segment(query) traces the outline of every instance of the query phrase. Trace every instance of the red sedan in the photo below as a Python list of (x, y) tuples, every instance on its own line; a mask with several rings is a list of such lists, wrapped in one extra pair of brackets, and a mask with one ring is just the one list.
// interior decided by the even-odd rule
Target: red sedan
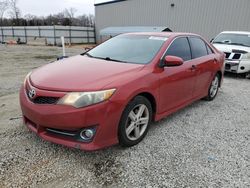
[(27, 127), (43, 139), (70, 147), (86, 150), (95, 150), (119, 143), (123, 146), (132, 146), (140, 142), (147, 134), (151, 121), (157, 121), (197, 100), (204, 98), (212, 101), (216, 96), (223, 79), (223, 71), (224, 55), (198, 35), (185, 33), (163, 33), (133, 33), (120, 35), (105, 42), (86, 53), (46, 65), (33, 71), (26, 78), (20, 92), (20, 102), (24, 121)]

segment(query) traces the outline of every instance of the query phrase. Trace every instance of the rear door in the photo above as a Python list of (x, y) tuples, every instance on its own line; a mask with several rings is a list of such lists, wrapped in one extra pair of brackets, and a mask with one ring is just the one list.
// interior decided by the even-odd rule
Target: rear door
[(192, 36), (193, 37), (188, 37), (191, 49), (192, 54), (193, 64), (195, 68), (196, 79), (195, 80), (195, 85), (193, 95), (194, 98), (201, 96), (201, 97), (207, 94), (209, 85), (210, 85), (211, 79), (214, 73), (213, 69), (215, 58), (215, 56), (212, 50), (200, 37)]
[(179, 66), (173, 67), (165, 67), (163, 71), (160, 76), (160, 109), (161, 113), (171, 110), (183, 104), (191, 99), (193, 93), (195, 81), (195, 72), (192, 67), (193, 63), (192, 63), (190, 46), (187, 37), (178, 37), (171, 43), (165, 54), (163, 58), (168, 55), (180, 57), (184, 60), (184, 64)]

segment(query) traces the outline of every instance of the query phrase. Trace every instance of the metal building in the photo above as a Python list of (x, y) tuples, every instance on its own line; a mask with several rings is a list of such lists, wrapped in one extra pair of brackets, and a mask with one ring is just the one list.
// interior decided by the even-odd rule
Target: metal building
[(222, 31), (227, 30), (237, 30), (250, 31), (250, 0), (114, 0), (112, 1), (99, 2), (95, 4), (96, 28), (96, 33), (97, 41), (100, 41), (99, 31), (107, 27), (128, 26), (168, 26), (172, 31), (187, 32), (194, 32), (202, 35), (209, 40)]

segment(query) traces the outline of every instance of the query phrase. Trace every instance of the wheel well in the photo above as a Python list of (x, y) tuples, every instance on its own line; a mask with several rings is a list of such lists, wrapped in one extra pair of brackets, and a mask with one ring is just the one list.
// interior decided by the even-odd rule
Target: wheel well
[(216, 73), (219, 74), (220, 78), (219, 86), (221, 87), (221, 83), (222, 73), (223, 72), (219, 71)]
[(156, 112), (156, 102), (155, 97), (151, 94), (147, 92), (143, 92), (145, 93), (141, 93), (136, 96), (142, 96), (148, 99), (151, 104), (154, 115)]

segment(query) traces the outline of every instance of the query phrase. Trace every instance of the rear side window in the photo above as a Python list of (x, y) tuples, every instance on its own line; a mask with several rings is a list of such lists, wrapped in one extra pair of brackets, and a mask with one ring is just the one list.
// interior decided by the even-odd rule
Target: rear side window
[(175, 39), (168, 49), (165, 56), (169, 55), (174, 56), (180, 57), (181, 58), (185, 61), (187, 61), (191, 59), (191, 52), (190, 48), (189, 43), (186, 37), (182, 37), (184, 38), (179, 38)]
[(193, 59), (208, 55), (208, 53), (207, 48), (205, 43), (202, 39), (195, 37), (190, 37), (189, 39), (192, 53), (192, 57)]

